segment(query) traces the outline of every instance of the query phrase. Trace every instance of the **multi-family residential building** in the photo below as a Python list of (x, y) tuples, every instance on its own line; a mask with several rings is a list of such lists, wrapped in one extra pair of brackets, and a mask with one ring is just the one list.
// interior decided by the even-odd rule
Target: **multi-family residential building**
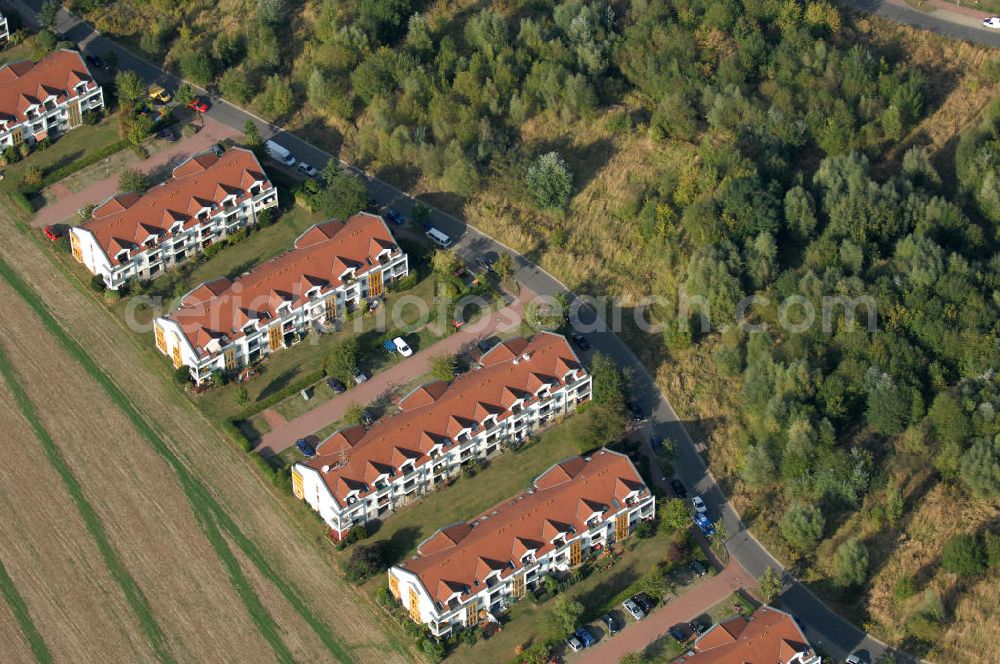
[(92, 273), (101, 276), (107, 289), (117, 290), (129, 280), (152, 278), (248, 225), (255, 224), (261, 211), (278, 206), (277, 192), (252, 151), (234, 147), (218, 157), (213, 151), (195, 155), (175, 168), (170, 179), (142, 194), (128, 192), (115, 195), (95, 207), (90, 220), (69, 230), (73, 256)]
[(55, 52), (38, 62), (20, 61), (7, 64), (0, 68), (0, 150), (26, 142), (31, 143), (55, 136), (82, 124), (84, 112), (102, 108), (104, 104), (102, 89), (95, 81), (80, 54), (76, 51), (63, 49)]
[(311, 330), (320, 330), (336, 321), (347, 311), (351, 311), (383, 294), (386, 285), (408, 275), (408, 260), (381, 217), (361, 212), (344, 222), (330, 221), (314, 225), (297, 238), (292, 249), (234, 280), (223, 278), (201, 284), (183, 297), (177, 309), (153, 322), (157, 349), (173, 359), (175, 367), (187, 366), (196, 384), (204, 383), (216, 371), (236, 371), (294, 343)]
[(715, 625), (696, 640), (691, 648), (692, 652), (684, 656), (684, 664), (821, 664), (822, 659), (811, 647), (802, 631), (789, 614), (770, 607), (765, 606), (756, 610), (750, 617), (736, 616)]
[(10, 36), (9, 33), (8, 21), (6, 17), (0, 12), (0, 48), (4, 47), (8, 44)]
[(331, 538), (340, 539), (350, 528), (382, 516), (456, 475), (465, 462), (490, 456), (560, 416), (575, 411), (576, 405), (591, 398), (591, 378), (563, 336), (542, 332), (531, 339), (517, 338), (497, 345), (481, 357), (481, 367), (454, 380), (450, 385), (440, 381), (422, 385), (402, 399), (399, 405), (401, 412), (377, 422), (370, 430), (355, 426), (338, 431), (318, 446), (316, 456), (295, 465), (292, 473), (293, 493), (317, 511), (329, 527)]
[(425, 624), (436, 637), (478, 623), (488, 614), (500, 613), (513, 601), (535, 589), (547, 574), (569, 571), (595, 551), (626, 538), (641, 520), (654, 518), (656, 500), (627, 456), (603, 448), (589, 457), (572, 457), (552, 467), (535, 480), (532, 489), (498, 505), (469, 522), (460, 523), (441, 529), (418, 546), (418, 555), (389, 569), (389, 589), (415, 622)]

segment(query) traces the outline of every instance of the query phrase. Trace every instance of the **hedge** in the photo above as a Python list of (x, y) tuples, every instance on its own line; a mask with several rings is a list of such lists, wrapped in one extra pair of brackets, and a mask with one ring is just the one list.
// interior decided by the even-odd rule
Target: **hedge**
[(16, 205), (22, 209), (27, 214), (32, 215), (36, 212), (35, 208), (25, 194), (21, 190), (16, 190), (11, 193), (11, 198)]
[(271, 407), (288, 397), (304, 389), (309, 387), (323, 379), (326, 375), (324, 369), (319, 369), (309, 374), (308, 374), (298, 381), (283, 388), (261, 401), (256, 402), (244, 411), (239, 419), (247, 419), (266, 409)]

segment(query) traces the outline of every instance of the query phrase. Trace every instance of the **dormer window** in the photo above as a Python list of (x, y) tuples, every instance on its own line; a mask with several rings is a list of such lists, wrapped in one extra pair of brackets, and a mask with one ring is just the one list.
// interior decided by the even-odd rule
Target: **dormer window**
[(170, 230), (171, 234), (176, 234), (182, 230), (183, 224), (181, 221), (176, 221), (171, 225)]
[(553, 538), (552, 542), (553, 546), (557, 548), (563, 546), (565, 543), (565, 539), (564, 535), (560, 534)]
[(209, 212), (206, 210), (202, 210), (202, 211), (198, 213), (197, 218), (199, 221), (203, 221), (207, 220), (209, 216)]
[(251, 186), (250, 191), (250, 195), (254, 196), (258, 195), (261, 191), (261, 186), (257, 184)]
[(129, 251), (123, 249), (116, 255), (116, 259), (119, 263), (123, 263), (129, 260)]
[(496, 419), (494, 415), (490, 415), (483, 419), (482, 425), (484, 429), (488, 429), (496, 424)]
[(521, 561), (522, 565), (526, 565), (535, 563), (536, 559), (533, 551), (526, 551), (521, 557)]

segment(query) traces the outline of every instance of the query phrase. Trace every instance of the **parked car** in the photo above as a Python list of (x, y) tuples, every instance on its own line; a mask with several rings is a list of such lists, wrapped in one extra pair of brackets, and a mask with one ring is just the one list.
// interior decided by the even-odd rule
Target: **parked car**
[(704, 514), (696, 513), (694, 516), (694, 523), (702, 532), (705, 536), (709, 537), (713, 536), (716, 532), (714, 525), (710, 519)]
[(581, 627), (575, 632), (575, 636), (582, 642), (584, 648), (591, 647), (597, 643), (596, 639), (586, 627)]
[(845, 664), (863, 664), (864, 661), (859, 653), (851, 653), (845, 660)]
[(326, 383), (331, 390), (336, 394), (343, 394), (346, 390), (346, 386), (339, 380), (331, 377), (326, 379)]
[(164, 88), (156, 83), (148, 87), (148, 95), (151, 100), (163, 104), (169, 103), (171, 100), (171, 94)]
[(492, 272), (494, 264), (498, 258), (497, 252), (488, 252), (481, 255), (476, 258), (476, 264), (482, 269), (488, 272)]
[(700, 560), (694, 560), (690, 563), (689, 568), (695, 576), (699, 577), (704, 576), (707, 572), (707, 568)]
[(392, 339), (388, 339), (383, 342), (383, 347), (387, 353), (391, 354), (395, 354), (396, 350), (396, 347)]
[(994, 16), (983, 19), (982, 23), (985, 28), (991, 29), (1000, 30), (1000, 17), (996, 16)]
[(630, 401), (627, 403), (627, 407), (631, 415), (631, 418), (635, 421), (641, 421), (645, 419), (645, 415), (641, 408), (635, 401)]
[(703, 514), (707, 513), (708, 509), (703, 499), (699, 496), (694, 496), (692, 499), (692, 504), (696, 513)]
[(570, 337), (571, 342), (577, 346), (580, 350), (585, 351), (590, 350), (590, 345), (585, 337), (576, 333), (572, 333)]
[(703, 634), (709, 629), (710, 625), (708, 625), (704, 622), (697, 619), (691, 621), (688, 625), (691, 630), (693, 634), (699, 636)]
[(225, 148), (221, 143), (216, 143), (212, 145), (211, 144), (210, 149), (217, 157), (221, 157), (225, 152)]
[(362, 422), (366, 427), (371, 425), (375, 423), (376, 418), (369, 410), (365, 409), (362, 412)]
[(192, 101), (187, 104), (187, 107), (192, 110), (194, 110), (199, 113), (204, 113), (209, 110), (209, 106), (207, 102), (200, 97), (195, 97)]
[(299, 161), (298, 165), (298, 169), (302, 171), (305, 175), (311, 178), (315, 178), (319, 175), (319, 171), (308, 163), (303, 161)]
[(671, 482), (671, 486), (675, 494), (678, 498), (682, 498), (686, 497), (687, 493), (686, 489), (683, 484), (679, 479), (672, 479)]
[(641, 620), (646, 616), (646, 612), (642, 608), (635, 600), (634, 598), (629, 598), (622, 603), (622, 607), (636, 620)]
[(311, 444), (306, 440), (307, 439), (302, 438), (296, 441), (296, 446), (303, 455), (307, 457), (312, 457), (317, 453)]
[(368, 378), (364, 372), (358, 368), (356, 368), (353, 375), (353, 379), (356, 384), (359, 385), (365, 382)]
[(401, 226), (405, 224), (406, 218), (398, 212), (392, 209), (387, 209), (385, 214), (385, 218), (397, 225)]
[(657, 603), (653, 598), (646, 593), (638, 593), (631, 598), (642, 608), (645, 613), (650, 613)]
[(480, 340), (477, 344), (477, 347), (480, 352), (484, 354), (493, 348), (502, 341), (500, 338), (495, 336)]
[(174, 130), (168, 127), (161, 130), (158, 135), (160, 138), (169, 143), (175, 142), (178, 138), (178, 137)]
[(575, 633), (565, 638), (565, 642), (569, 649), (574, 652), (578, 652), (585, 647), (582, 642)]
[(395, 348), (403, 357), (410, 357), (413, 353), (412, 349), (405, 342), (402, 337), (397, 337), (392, 340), (392, 342)]
[(51, 241), (55, 241), (60, 238), (60, 234), (57, 228), (54, 225), (44, 226), (43, 232), (47, 239)]
[(683, 644), (690, 639), (691, 633), (688, 627), (683, 624), (677, 624), (668, 629), (668, 633), (678, 644)]
[(109, 68), (107, 64), (99, 56), (95, 55), (90, 55), (88, 54), (85, 58), (87, 63), (92, 66), (98, 69), (103, 70), (108, 70)]
[(619, 631), (624, 627), (624, 623), (615, 612), (608, 612), (601, 616), (600, 621), (607, 627), (609, 635), (613, 635)]

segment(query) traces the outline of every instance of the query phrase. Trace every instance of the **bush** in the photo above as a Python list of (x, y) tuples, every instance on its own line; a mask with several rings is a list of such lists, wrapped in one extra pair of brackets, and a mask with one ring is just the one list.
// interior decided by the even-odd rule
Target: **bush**
[(94, 291), (99, 293), (105, 291), (105, 283), (103, 277), (100, 275), (93, 275), (90, 281), (90, 286)]
[(136, 169), (127, 168), (120, 173), (119, 180), (119, 190), (127, 192), (135, 192), (139, 194), (145, 193), (148, 189), (150, 184), (147, 175)]
[(647, 539), (653, 537), (656, 531), (654, 524), (650, 521), (646, 520), (641, 520), (637, 525), (635, 529), (635, 534), (642, 539)]
[(412, 289), (417, 285), (418, 280), (417, 273), (411, 272), (404, 277), (396, 281), (392, 286), (392, 291), (404, 291)]
[(981, 544), (973, 534), (956, 534), (946, 544), (942, 553), (941, 564), (948, 571), (964, 578), (976, 577), (984, 572), (986, 567), (985, 558), (985, 553)]
[(780, 523), (781, 533), (788, 543), (800, 553), (808, 553), (815, 549), (822, 536), (825, 525), (825, 520), (822, 514), (816, 507), (806, 504), (794, 504), (786, 513)]
[(386, 569), (387, 565), (385, 546), (383, 542), (377, 542), (372, 544), (358, 546), (353, 549), (349, 558), (343, 565), (343, 570), (347, 579), (354, 583), (358, 584)]
[(179, 385), (184, 386), (192, 382), (189, 368), (186, 366), (176, 367), (173, 375), (175, 383)]
[(839, 546), (835, 552), (833, 561), (834, 573), (834, 580), (837, 585), (845, 588), (859, 585), (866, 579), (869, 562), (869, 555), (866, 547), (856, 539), (850, 539)]

